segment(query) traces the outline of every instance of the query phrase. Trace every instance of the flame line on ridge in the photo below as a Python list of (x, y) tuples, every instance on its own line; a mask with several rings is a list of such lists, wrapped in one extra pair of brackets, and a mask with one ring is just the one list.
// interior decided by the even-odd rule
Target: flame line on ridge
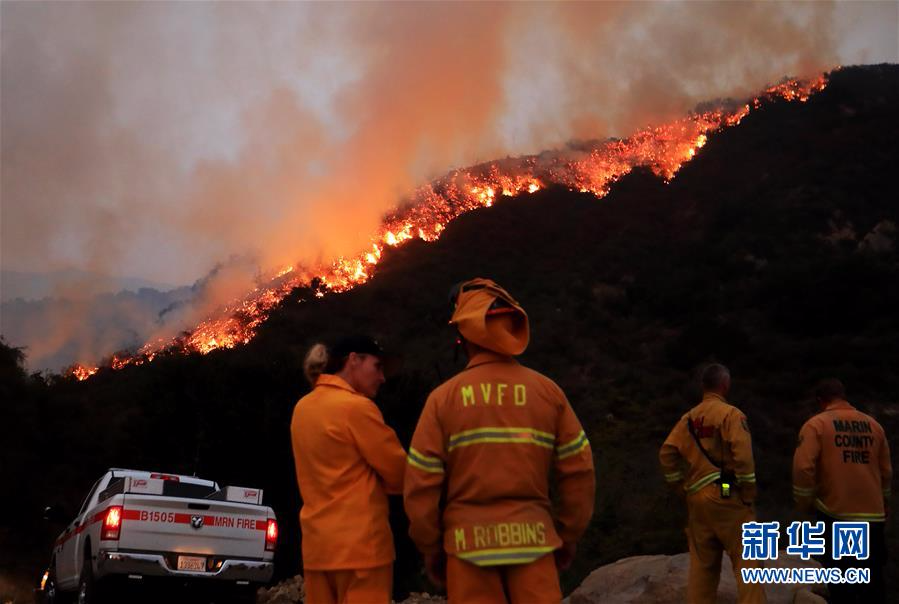
[[(612, 139), (594, 144), (588, 151), (565, 151), (553, 154), (549, 159), (534, 155), (496, 161), (456, 170), (415, 190), (409, 201), (386, 215), (369, 249), (349, 258), (339, 257), (331, 264), (305, 268), (299, 265), (281, 268), (265, 285), (259, 285), (245, 297), (222, 307), (215, 317), (202, 322), (192, 331), (172, 339), (147, 342), (135, 353), (119, 353), (112, 356), (107, 365), (114, 370), (150, 362), (161, 354), (207, 353), (248, 343), (273, 309), (296, 287), (315, 287), (315, 297), (344, 292), (368, 281), (386, 249), (416, 238), (429, 242), (438, 239), (450, 221), (468, 211), (492, 206), (498, 197), (534, 193), (549, 184), (594, 194), (599, 199), (607, 195), (612, 185), (637, 167), (646, 167), (667, 182), (706, 144), (709, 135), (737, 125), (752, 111), (774, 101), (803, 102), (827, 86), (827, 74), (811, 79), (791, 79), (765, 89), (763, 93), (749, 102), (730, 110), (720, 108), (692, 114), (664, 125), (644, 128), (626, 139)], [(98, 373), (100, 367), (74, 364), (65, 373), (82, 382)]]

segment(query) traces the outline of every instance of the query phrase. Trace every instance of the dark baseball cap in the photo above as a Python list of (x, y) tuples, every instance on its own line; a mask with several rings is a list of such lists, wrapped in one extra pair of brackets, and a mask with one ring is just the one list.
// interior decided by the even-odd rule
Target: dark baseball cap
[(375, 356), (380, 359), (385, 377), (390, 378), (399, 374), (403, 366), (403, 358), (397, 354), (386, 352), (379, 342), (371, 336), (358, 334), (339, 338), (329, 350), (329, 354), (336, 358), (348, 357), (350, 353), (365, 354)]
[(343, 358), (354, 352), (358, 354), (367, 354), (381, 358), (385, 356), (384, 350), (378, 342), (378, 341), (371, 337), (366, 335), (357, 334), (343, 337), (336, 341), (329, 351), (332, 356), (338, 358)]

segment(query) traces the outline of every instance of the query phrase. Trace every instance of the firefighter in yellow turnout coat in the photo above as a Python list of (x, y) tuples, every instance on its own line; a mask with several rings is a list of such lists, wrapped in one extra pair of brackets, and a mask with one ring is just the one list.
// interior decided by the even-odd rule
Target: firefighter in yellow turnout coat
[[(846, 400), (845, 388), (839, 380), (829, 379), (818, 384), (815, 393), (820, 412), (802, 426), (793, 461), (793, 495), (799, 510), (809, 512), (816, 508), (817, 520), (825, 523), (826, 554), (821, 561), (824, 566), (844, 570), (849, 567), (870, 569), (871, 575), (869, 584), (854, 585), (833, 583), (828, 586), (832, 603), (861, 602), (874, 604), (886, 601), (883, 569), (887, 558), (885, 526), (891, 493), (892, 468), (889, 445), (883, 427), (872, 417), (858, 410)], [(870, 547), (867, 560), (848, 558), (832, 559), (832, 526), (835, 521), (869, 521)]]
[(737, 582), (739, 604), (766, 602), (763, 585), (743, 583), (739, 569), (755, 563), (742, 561), (742, 524), (756, 520), (752, 505), (756, 494), (755, 472), (750, 434), (745, 415), (724, 399), (730, 387), (730, 373), (723, 365), (712, 364), (703, 371), (702, 382), (704, 393), (702, 401), (681, 418), (662, 445), (659, 455), (666, 481), (679, 492), (685, 493), (688, 510), (687, 534), (690, 556), (687, 595), (687, 602), (691, 604), (714, 603), (720, 578), (722, 553), (726, 551), (731, 560)]
[[(524, 351), (528, 341), (528, 316), (509, 294), (490, 280), (476, 279), (460, 285), (452, 320), (465, 342), (470, 361), (466, 369), (433, 391), (427, 400), (415, 432), (409, 452), (404, 488), (405, 507), (410, 520), (410, 535), (425, 556), (427, 574), (437, 583), (443, 583), (443, 561), (449, 601), (454, 604), (501, 603), (559, 603), (561, 596), (556, 565), (565, 568), (574, 556), (575, 544), (587, 526), (593, 510), (595, 481), (592, 454), (587, 437), (561, 389), (549, 379), (521, 365), (513, 357)], [(549, 474), (553, 468), (558, 482), (559, 505), (553, 514), (549, 497)]]

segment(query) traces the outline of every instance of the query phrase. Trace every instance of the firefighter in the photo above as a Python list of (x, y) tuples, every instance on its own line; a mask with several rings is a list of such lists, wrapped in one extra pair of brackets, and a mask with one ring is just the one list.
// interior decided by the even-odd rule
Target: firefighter
[[(856, 585), (829, 583), (831, 602), (886, 602), (883, 568), (886, 561), (885, 522), (888, 513), (892, 472), (889, 445), (883, 428), (875, 419), (859, 411), (846, 401), (845, 387), (838, 379), (828, 379), (819, 383), (814, 393), (820, 412), (807, 421), (801, 428), (793, 461), (793, 495), (799, 510), (805, 512), (816, 510), (817, 520), (825, 523), (826, 552), (821, 561), (824, 566), (843, 569), (849, 567), (870, 568), (870, 583)], [(869, 557), (866, 561), (847, 557), (834, 561), (832, 555), (832, 526), (834, 521), (869, 521)]]
[(387, 604), (391, 601), (394, 546), (388, 518), (388, 494), (401, 494), (406, 455), (393, 430), (385, 425), (380, 411), (372, 400), (385, 379), (382, 366), (383, 351), (376, 341), (366, 336), (352, 336), (340, 340), (329, 350), (322, 344), (315, 345), (306, 356), (304, 370), (314, 389), (296, 403), (291, 423), (291, 435), (298, 484), (303, 503), (300, 516), (305, 587), (307, 604)]
[[(446, 586), (450, 604), (507, 603), (558, 603), (562, 599), (557, 570), (568, 568), (575, 554), (577, 542), (593, 514), (595, 481), (592, 454), (586, 435), (560, 387), (546, 377), (519, 364), (514, 357), (524, 352), (529, 340), (528, 315), (503, 288), (488, 279), (474, 279), (458, 285), (451, 297), (454, 309), (450, 323), (455, 326), (470, 361), (465, 369), (430, 393), (420, 417), (409, 450), (403, 499), (410, 524), (409, 534), (425, 557), (425, 570), (433, 583)], [(553, 515), (549, 497), (549, 473), (554, 470), (560, 499)]]
[(739, 603), (766, 602), (763, 585), (743, 583), (740, 568), (755, 564), (742, 559), (742, 523), (755, 521), (753, 506), (756, 494), (756, 483), (751, 438), (745, 414), (725, 400), (731, 384), (730, 370), (719, 364), (710, 364), (701, 372), (702, 400), (678, 421), (660, 449), (659, 456), (666, 481), (679, 494), (685, 496), (688, 510), (687, 534), (690, 558), (687, 592), (687, 602), (691, 604), (715, 603), (723, 551), (729, 555), (736, 579)]

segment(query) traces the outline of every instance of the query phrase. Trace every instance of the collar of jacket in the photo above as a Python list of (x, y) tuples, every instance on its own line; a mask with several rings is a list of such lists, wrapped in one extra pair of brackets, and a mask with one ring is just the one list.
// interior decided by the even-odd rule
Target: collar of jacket
[(322, 386), (338, 388), (356, 394), (360, 394), (342, 378), (336, 375), (323, 373), (318, 378), (315, 384), (316, 388)]
[(852, 405), (846, 401), (841, 399), (837, 399), (830, 402), (825, 406), (824, 411), (836, 410), (841, 409), (855, 409)]
[(504, 355), (488, 350), (482, 350), (471, 357), (465, 369), (469, 369), (483, 364), (496, 362), (517, 364), (517, 362), (512, 356)]
[(719, 394), (712, 392), (707, 392), (703, 394), (702, 403), (717, 401), (729, 404), (727, 400)]

